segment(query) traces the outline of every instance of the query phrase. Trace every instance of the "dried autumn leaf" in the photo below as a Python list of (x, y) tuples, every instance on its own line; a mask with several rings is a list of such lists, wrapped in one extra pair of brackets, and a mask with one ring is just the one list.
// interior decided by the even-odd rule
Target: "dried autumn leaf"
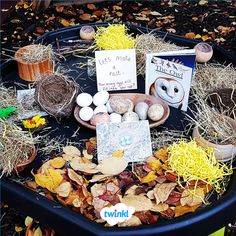
[(94, 176), (88, 181), (92, 183), (94, 182), (97, 182), (102, 181), (109, 177), (111, 175), (107, 175), (100, 174), (96, 175), (92, 175)]
[(70, 164), (73, 169), (77, 171), (85, 172), (91, 174), (97, 173), (100, 171), (97, 169), (97, 165), (93, 163), (77, 163), (76, 165), (72, 164)]
[(200, 39), (202, 36), (200, 34), (196, 34), (198, 35), (195, 35), (195, 39)]
[(54, 168), (62, 168), (64, 166), (65, 162), (65, 160), (61, 157), (57, 157), (50, 160), (50, 165)]
[(128, 165), (128, 162), (122, 157), (109, 157), (102, 159), (97, 168), (100, 172), (106, 175), (117, 175), (121, 173), (121, 172), (125, 170)]
[(186, 33), (185, 36), (187, 38), (194, 39), (196, 35), (194, 34), (196, 33), (190, 32), (188, 33)]
[(40, 227), (37, 227), (37, 228), (34, 232), (33, 236), (43, 236), (42, 231)]
[(19, 233), (20, 232), (24, 229), (20, 226), (15, 226), (15, 232)]
[(77, 170), (77, 164), (78, 166), (81, 162), (81, 157), (77, 157), (73, 158), (70, 162), (70, 166), (75, 170)]
[(55, 170), (53, 169), (47, 169), (45, 173), (45, 175), (41, 174), (36, 174), (34, 175), (35, 179), (35, 182), (40, 186), (44, 188), (47, 188), (49, 191), (54, 192), (55, 188), (59, 186), (59, 185), (63, 179), (62, 175)]
[(128, 220), (125, 221), (121, 223), (118, 223), (118, 227), (124, 227), (137, 226), (142, 225), (142, 223), (138, 217), (134, 215), (132, 215), (132, 217)]
[(76, 198), (72, 201), (72, 205), (75, 207), (80, 207), (82, 203), (78, 198)]
[(192, 17), (193, 22), (194, 21), (197, 21), (198, 19), (198, 17)]
[(146, 160), (148, 166), (151, 170), (155, 171), (159, 174), (162, 174), (162, 162), (161, 164), (160, 160), (156, 159), (156, 158), (152, 156), (150, 157)]
[(103, 184), (94, 184), (91, 188), (91, 193), (93, 197), (96, 197), (101, 195), (105, 193), (106, 191), (106, 185), (102, 183)]
[(152, 181), (156, 179), (157, 177), (155, 173), (155, 171), (150, 171), (148, 174), (141, 179), (141, 183), (147, 183)]
[(94, 155), (88, 154), (87, 150), (83, 150), (82, 153), (84, 157), (90, 160), (94, 157), (92, 156)]
[(76, 20), (74, 19), (67, 20), (62, 18), (58, 21), (62, 24), (62, 25), (66, 27), (75, 25), (74, 21)]
[(112, 153), (112, 157), (117, 157), (117, 158), (125, 156), (124, 155), (124, 150), (117, 150)]
[(140, 17), (138, 16), (134, 18), (138, 21), (150, 21), (150, 18), (148, 17), (143, 17), (145, 16)]
[(25, 184), (28, 188), (35, 190), (37, 187), (37, 185), (35, 181), (26, 181)]
[(116, 12), (116, 14), (118, 17), (122, 17), (123, 15), (123, 13), (121, 12)]
[(106, 14), (106, 11), (104, 10), (97, 10), (93, 12), (92, 15), (94, 15), (98, 17), (100, 17)]
[(204, 35), (200, 38), (204, 41), (205, 41), (209, 39), (209, 36), (208, 35)]
[(67, 154), (63, 154), (62, 156), (65, 161), (71, 161), (73, 158), (74, 157)]
[(166, 211), (169, 207), (169, 205), (165, 203), (160, 203), (158, 204), (153, 204), (153, 205), (151, 209), (151, 211), (157, 212), (161, 212)]
[(70, 195), (71, 190), (71, 186), (70, 182), (65, 182), (61, 183), (56, 189), (55, 187), (55, 194), (56, 192), (59, 196), (64, 197), (68, 197), (69, 193)]
[(159, 159), (163, 162), (165, 163), (167, 161), (168, 157), (168, 153), (167, 149), (162, 148), (154, 152), (154, 157), (158, 158)]
[(34, 219), (28, 216), (25, 218), (25, 225), (26, 227), (32, 224), (33, 220)]
[(50, 161), (50, 160), (44, 163), (43, 164), (38, 170), (37, 173), (45, 174), (46, 170), (50, 168), (51, 168)]
[(162, 16), (162, 14), (156, 11), (151, 11), (150, 14), (154, 16)]
[(220, 33), (221, 34), (224, 36), (228, 35), (230, 32), (235, 30), (235, 28), (234, 27), (230, 27), (218, 26), (217, 29)]
[(109, 191), (112, 195), (113, 194), (119, 193), (118, 192), (120, 189), (114, 182), (110, 182), (106, 184), (106, 188), (108, 192)]
[(151, 190), (146, 193), (148, 194), (146, 194), (149, 199), (155, 199), (154, 195), (154, 191), (152, 190)]
[(125, 195), (136, 195), (135, 192), (135, 190), (139, 187), (137, 185), (133, 185), (127, 189), (125, 193)]
[(68, 176), (71, 180), (76, 182), (77, 184), (82, 185), (84, 184), (84, 180), (83, 177), (78, 174), (73, 170), (69, 168), (67, 169), (68, 173)]
[(156, 197), (156, 204), (162, 203), (167, 200), (170, 194), (177, 184), (175, 183), (163, 183), (161, 184), (157, 183), (154, 189), (153, 188), (155, 199)]
[(178, 217), (187, 213), (193, 212), (197, 210), (196, 209), (201, 205), (190, 206), (186, 206), (178, 205), (177, 207), (176, 205), (175, 212), (175, 217)]
[(202, 188), (198, 188), (194, 189), (185, 189), (182, 193), (181, 197), (180, 202), (182, 206), (188, 205), (189, 206), (193, 206), (201, 204), (203, 201), (205, 196), (204, 189)]
[(91, 4), (87, 4), (87, 8), (90, 10), (95, 10), (96, 8), (95, 4), (89, 3)]
[(60, 13), (63, 12), (64, 8), (64, 6), (56, 6), (56, 11)]
[(66, 154), (74, 157), (81, 156), (81, 153), (79, 149), (73, 146), (66, 146), (64, 147), (63, 148), (63, 152)]
[(125, 204), (130, 207), (134, 207), (135, 209), (135, 211), (147, 211), (151, 209), (152, 207), (152, 203), (150, 199), (142, 195), (134, 196), (136, 195), (126, 195), (128, 196), (123, 196), (125, 197), (121, 199), (121, 202)]
[(113, 7), (113, 11), (117, 11), (122, 10), (122, 7), (115, 5)]

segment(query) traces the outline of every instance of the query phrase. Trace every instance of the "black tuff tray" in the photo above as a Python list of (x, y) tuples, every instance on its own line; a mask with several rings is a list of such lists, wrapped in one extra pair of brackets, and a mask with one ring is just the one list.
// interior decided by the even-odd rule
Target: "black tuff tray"
[[(210, 205), (200, 209), (193, 213), (182, 216), (171, 220), (159, 222), (155, 224), (136, 227), (120, 228), (115, 227), (107, 228), (89, 220), (84, 216), (74, 212), (70, 209), (62, 206), (57, 202), (53, 202), (13, 181), (9, 178), (1, 178), (1, 201), (5, 202), (21, 211), (25, 214), (37, 219), (43, 224), (53, 227), (59, 233), (66, 236), (75, 235), (85, 236), (94, 235), (106, 236), (145, 235), (207, 235), (224, 226), (228, 223), (236, 220), (236, 171), (235, 171), (225, 194), (219, 200), (214, 202)], [(73, 141), (78, 141), (95, 136), (95, 132), (84, 127), (80, 127), (77, 137), (71, 137), (80, 125), (75, 120), (72, 115), (70, 118), (64, 119), (59, 123), (53, 118), (49, 118), (50, 125), (54, 130), (50, 135), (55, 138), (58, 134), (69, 138)], [(79, 38), (80, 25), (71, 27), (47, 33), (34, 43), (51, 44), (56, 48), (56, 40), (58, 40), (60, 45), (63, 45), (65, 41)], [(86, 70), (83, 70), (79, 72), (74, 70), (74, 64), (86, 59), (77, 58), (69, 56), (66, 61), (61, 63), (68, 68), (72, 69), (69, 73), (80, 85), (86, 91), (93, 94), (96, 92), (96, 82), (87, 78)], [(2, 79), (6, 86), (19, 86), (18, 83), (27, 84), (27, 83), (19, 79), (18, 75), (16, 62), (11, 61), (3, 63), (1, 67)], [(170, 107), (171, 112), (170, 116), (162, 127), (156, 128), (160, 131), (164, 127), (181, 130), (186, 126), (185, 113)], [(164, 37), (166, 41), (170, 41), (178, 45), (192, 48), (200, 41), (194, 40), (190, 40), (179, 36), (158, 31), (155, 31), (156, 35)], [(213, 60), (222, 63), (236, 65), (236, 56), (219, 47), (214, 45), (214, 53)], [(31, 176), (30, 173), (31, 168), (36, 169), (42, 164), (42, 162), (45, 157), (38, 155), (35, 161), (19, 175), (25, 177)], [(132, 25), (128, 25), (130, 32), (140, 35), (140, 31), (149, 33), (148, 29)], [(139, 92), (144, 93), (144, 78), (138, 78), (138, 89), (129, 92)], [(97, 24), (93, 26), (107, 26), (107, 24)], [(79, 75), (82, 71), (83, 75)]]

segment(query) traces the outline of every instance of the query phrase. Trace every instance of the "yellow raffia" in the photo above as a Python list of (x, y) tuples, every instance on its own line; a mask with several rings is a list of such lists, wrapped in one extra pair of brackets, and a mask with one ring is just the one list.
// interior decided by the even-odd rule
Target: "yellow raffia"
[(99, 49), (107, 50), (126, 49), (134, 48), (135, 42), (136, 44), (136, 39), (127, 33), (127, 28), (124, 24), (120, 24), (118, 25), (111, 25), (107, 27), (99, 27), (96, 33), (95, 34), (94, 38)]
[(185, 182), (193, 180), (201, 180), (210, 185), (213, 186), (217, 193), (221, 193), (224, 189), (223, 184), (224, 177), (233, 173), (232, 167), (227, 167), (224, 163), (218, 162), (215, 157), (213, 148), (203, 148), (197, 145), (197, 143), (193, 140), (188, 142), (182, 141), (173, 144), (169, 146), (168, 150), (169, 154), (168, 162), (172, 170), (175, 171), (178, 176), (178, 180), (180, 185), (180, 178), (182, 177)]

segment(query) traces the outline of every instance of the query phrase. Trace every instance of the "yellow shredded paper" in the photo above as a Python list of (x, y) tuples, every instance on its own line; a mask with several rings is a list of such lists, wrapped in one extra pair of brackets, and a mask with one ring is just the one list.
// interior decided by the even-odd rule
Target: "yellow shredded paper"
[(168, 161), (170, 166), (172, 170), (176, 172), (179, 178), (182, 177), (184, 181), (189, 182), (187, 181), (194, 180), (201, 180), (213, 186), (218, 193), (224, 190), (222, 185), (224, 177), (233, 173), (232, 168), (228, 167), (223, 163), (217, 161), (215, 157), (213, 148), (203, 148), (197, 145), (197, 143), (193, 140), (188, 142), (182, 141), (173, 144), (169, 146), (168, 150), (169, 152), (169, 156)]
[(126, 26), (122, 24), (118, 25), (111, 25), (107, 27), (99, 27), (94, 37), (97, 45), (100, 49), (109, 50), (123, 49), (127, 49), (134, 48), (134, 47), (136, 40), (130, 35), (128, 35)]
[(55, 192), (55, 188), (59, 186), (59, 185), (63, 179), (62, 175), (57, 171), (53, 169), (47, 169), (44, 176), (44, 174), (36, 174), (34, 175), (35, 179), (35, 182), (40, 186), (47, 189), (52, 192)]

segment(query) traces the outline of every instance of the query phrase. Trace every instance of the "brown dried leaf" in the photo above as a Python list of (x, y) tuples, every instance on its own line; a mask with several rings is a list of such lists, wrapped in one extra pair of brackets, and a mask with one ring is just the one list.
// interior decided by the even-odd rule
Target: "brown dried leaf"
[(82, 202), (77, 198), (76, 198), (72, 201), (72, 205), (75, 207), (80, 207)]
[(156, 11), (151, 11), (150, 14), (154, 16), (162, 16), (162, 14)]
[(224, 36), (228, 35), (230, 32), (235, 30), (235, 28), (234, 27), (230, 27), (218, 26), (217, 29), (220, 33), (221, 34)]
[(156, 204), (162, 203), (167, 200), (170, 194), (177, 184), (175, 183), (164, 183), (160, 184), (158, 183), (153, 190), (154, 191), (154, 195), (156, 199)]
[(60, 13), (63, 12), (64, 8), (64, 6), (56, 6), (56, 11)]
[(128, 220), (125, 221), (121, 223), (118, 223), (118, 227), (124, 227), (137, 226), (142, 225), (142, 223), (138, 217), (134, 215), (132, 215), (132, 217)]
[(56, 189), (55, 187), (55, 194), (56, 192), (59, 196), (64, 197), (68, 197), (70, 193), (72, 188), (71, 189), (71, 185), (70, 182), (65, 182), (61, 183)]
[(68, 168), (67, 171), (68, 169), (68, 175), (71, 180), (76, 182), (77, 184), (82, 185), (84, 184), (84, 180), (83, 177), (78, 174), (72, 169)]
[(28, 188), (35, 190), (37, 187), (37, 185), (35, 181), (26, 181), (25, 184)]
[(194, 189), (185, 189), (182, 193), (181, 197), (180, 202), (182, 206), (188, 205), (189, 206), (193, 206), (201, 204), (204, 199), (205, 195), (204, 190), (203, 188), (198, 188)]
[(71, 18), (73, 19), (68, 20), (61, 18), (59, 21), (62, 25), (66, 27), (75, 25), (75, 21), (74, 23), (75, 19)]
[(161, 212), (166, 211), (169, 207), (169, 205), (165, 203), (160, 203), (158, 204), (153, 204), (153, 205), (151, 209), (151, 211), (157, 212)]
[(92, 15), (94, 15), (98, 17), (100, 17), (106, 14), (106, 11), (104, 10), (97, 10), (93, 12)]
[(124, 196), (124, 198), (120, 201), (130, 207), (134, 207), (135, 209), (135, 211), (147, 211), (151, 209), (152, 207), (152, 203), (150, 199), (142, 195), (134, 196), (136, 195), (126, 195), (128, 196)]
[(150, 18), (149, 17), (141, 16), (142, 17), (138, 16), (134, 18), (138, 21), (150, 21)]
[(114, 182), (110, 182), (106, 184), (106, 187), (107, 191), (108, 191), (112, 194), (117, 194), (120, 189)]
[(72, 160), (70, 164), (73, 169), (77, 171), (85, 172), (90, 174), (94, 174), (99, 172), (98, 168), (97, 170), (97, 165), (93, 163), (80, 163), (76, 162), (76, 163)]
[(96, 8), (95, 4), (94, 4), (90, 3), (92, 4), (87, 4), (87, 8), (90, 10), (95, 10)]
[(192, 206), (184, 206), (180, 205), (176, 206), (175, 211), (175, 217), (178, 217), (187, 213), (193, 212), (197, 210), (196, 209), (202, 204), (198, 205)]
[(93, 20), (92, 15), (88, 13), (85, 13), (81, 15), (80, 16), (79, 18), (84, 21), (92, 21)]

